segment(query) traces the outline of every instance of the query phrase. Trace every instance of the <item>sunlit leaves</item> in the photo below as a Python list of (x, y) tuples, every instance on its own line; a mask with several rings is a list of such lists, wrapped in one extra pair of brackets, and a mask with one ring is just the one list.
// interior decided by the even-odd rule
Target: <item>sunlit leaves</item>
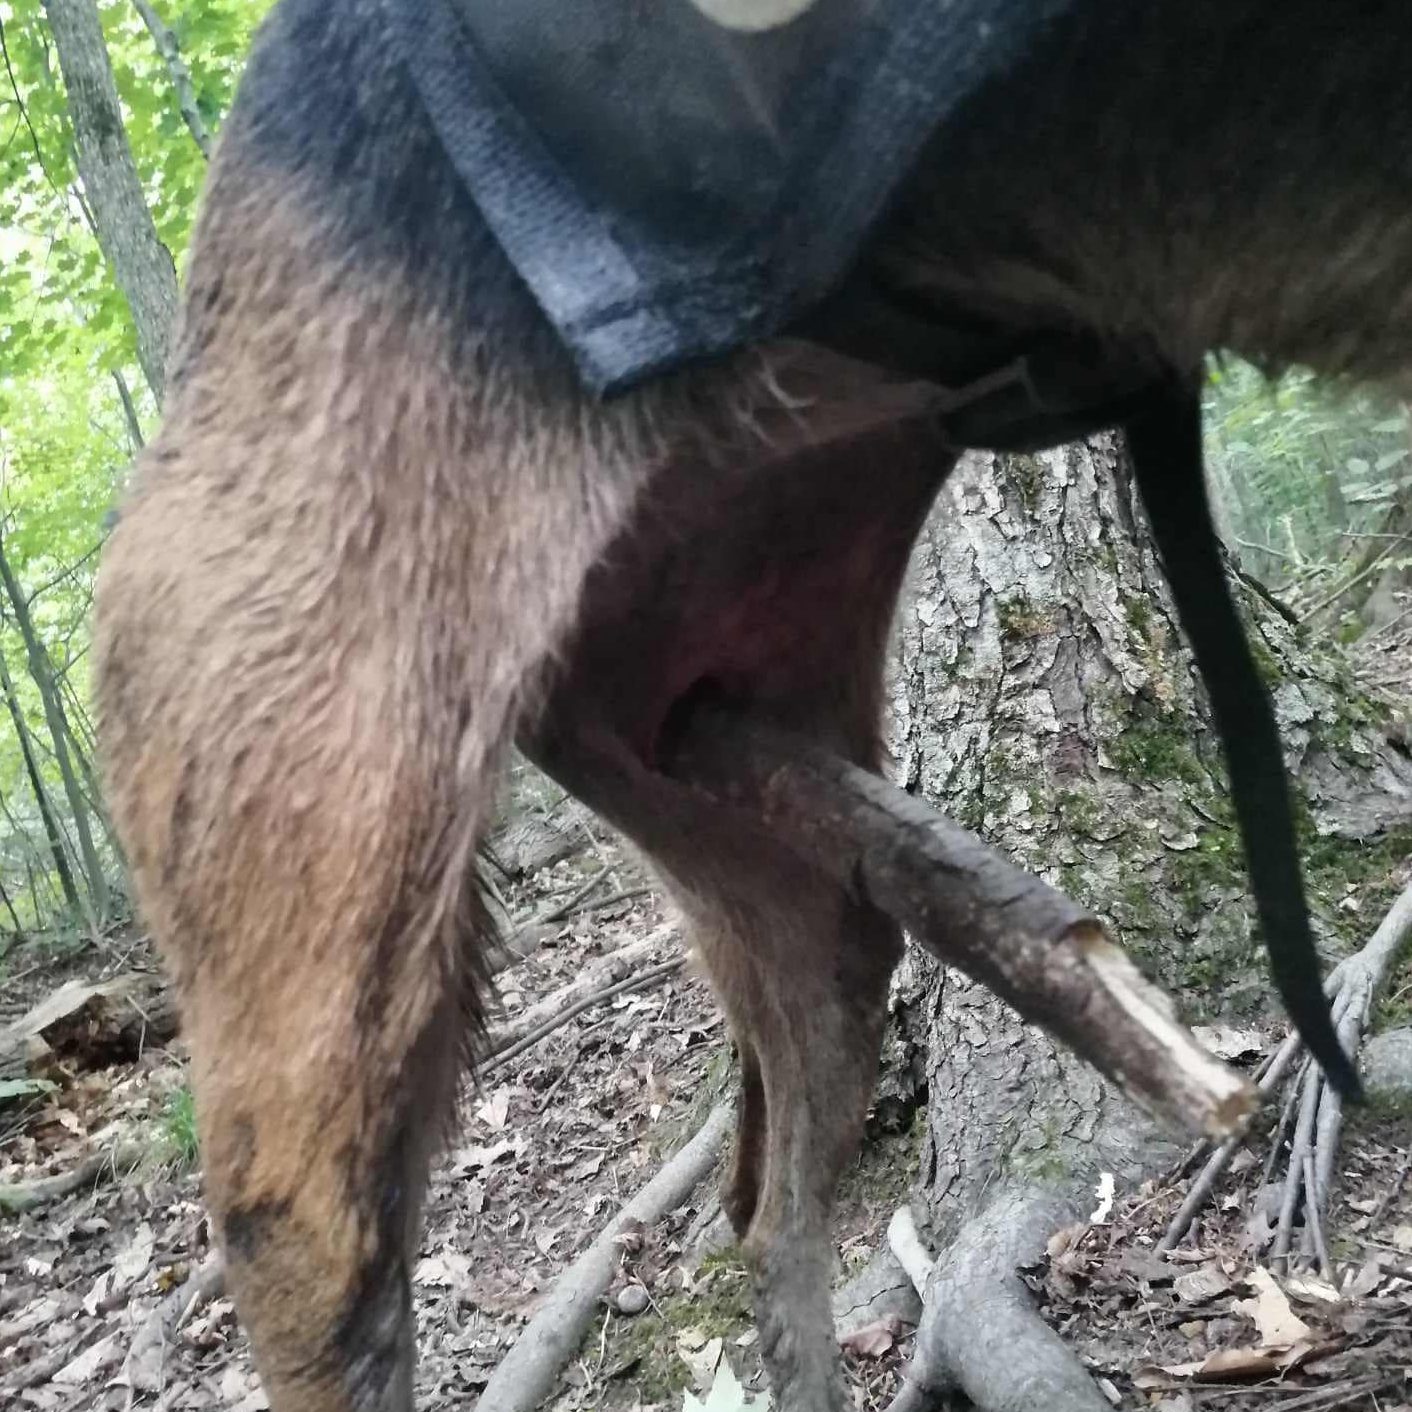
[[(41, 0), (0, 0), (8, 68), (0, 65), (0, 528), (10, 563), (28, 594), (36, 625), (80, 712), (86, 695), (87, 616), (102, 522), (129, 463), (132, 447), (113, 374), (125, 374), (142, 417), (150, 424), (153, 408), (136, 367), (134, 330), (129, 309), (111, 277), (86, 215), (76, 178), (67, 103)], [(167, 67), (131, 0), (99, 0), (99, 8), (135, 164), (162, 241), (182, 265), (207, 162), (185, 125)], [(157, 11), (176, 34), (207, 130), (217, 133), (255, 29), (270, 0), (153, 0)], [(0, 711), (0, 874), (8, 888), (45, 890), (45, 854), (11, 721)], [(42, 756), (44, 735), (42, 712), (13, 623), (0, 614), (0, 648)], [(47, 778), (55, 766), (46, 755), (38, 762)]]

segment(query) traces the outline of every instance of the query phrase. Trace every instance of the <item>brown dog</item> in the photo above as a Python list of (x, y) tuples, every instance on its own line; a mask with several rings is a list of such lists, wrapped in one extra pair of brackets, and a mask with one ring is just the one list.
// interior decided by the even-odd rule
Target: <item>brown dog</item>
[[(909, 544), (962, 440), (1031, 441), (1102, 421), (1132, 385), (1189, 373), (1211, 347), (1374, 378), (1404, 377), (1412, 293), (1412, 108), (1403, 2), (1340, 7), (1259, 0), (1112, 6), (1108, 25), (1066, 32), (1005, 84), (980, 91), (939, 152), (929, 148), (850, 279), (807, 328), (605, 404), (591, 397), (466, 194), (367, 0), (286, 0), (264, 32), (211, 170), (160, 436), (147, 451), (104, 559), (98, 598), (100, 699), (111, 802), (144, 908), (181, 987), (201, 1118), (207, 1189), (229, 1262), (229, 1281), (276, 1412), (407, 1412), (414, 1355), (408, 1272), (427, 1166), (474, 1035), (485, 928), (471, 874), (507, 746), (516, 737), (559, 778), (634, 837), (659, 865), (690, 918), (739, 1046), (744, 1094), (727, 1204), (756, 1272), (762, 1345), (783, 1412), (842, 1409), (827, 1294), (830, 1204), (869, 1103), (897, 928), (872, 907), (817, 878), (770, 839), (746, 835), (657, 769), (684, 706), (709, 692), (875, 766), (881, 656)], [(969, 431), (940, 386), (969, 384), (1014, 356), (1056, 346), (1074, 406)]]

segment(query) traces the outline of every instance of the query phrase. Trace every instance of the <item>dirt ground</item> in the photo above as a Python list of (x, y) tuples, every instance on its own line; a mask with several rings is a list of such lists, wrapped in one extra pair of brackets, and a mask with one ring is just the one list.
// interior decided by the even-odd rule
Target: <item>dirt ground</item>
[[(1412, 1406), (1412, 1117), (1372, 1112), (1351, 1127), (1328, 1233), (1340, 1287), (1314, 1276), (1268, 1278), (1250, 1256), (1269, 1203), (1259, 1142), (1238, 1161), (1210, 1211), (1171, 1261), (1152, 1252), (1182, 1193), (1178, 1184), (1122, 1193), (1101, 1222), (1056, 1234), (1046, 1266), (1026, 1274), (1040, 1306), (1121, 1407), (1236, 1412), (1408, 1411)], [(466, 1409), (560, 1273), (734, 1084), (729, 1044), (706, 985), (687, 967), (587, 1008), (464, 1093), (461, 1133), (434, 1171), (415, 1276), (420, 1349), (418, 1406)], [(55, 1091), (0, 1108), (0, 1185), (71, 1171), (88, 1153), (139, 1144), (143, 1161), (129, 1176), (99, 1173), (66, 1198), (0, 1218), (0, 1406), (46, 1411), (223, 1408), (259, 1412), (265, 1405), (229, 1300), (192, 1298), (210, 1243), (194, 1165), (179, 1043), (103, 1068), (59, 1067)], [(554, 1409), (679, 1410), (688, 1391), (705, 1398), (715, 1357), (725, 1358), (750, 1394), (762, 1388), (744, 1269), (725, 1237), (709, 1180), (671, 1217), (624, 1240), (620, 1271), (550, 1404)], [(519, 938), (539, 943), (499, 977), (500, 1015), (507, 1020), (580, 976), (587, 962), (637, 939), (655, 938), (638, 969), (679, 956), (677, 929), (628, 857), (572, 807), (545, 794), (533, 805), (530, 835), (501, 841), (511, 860), (496, 882)], [(915, 1174), (916, 1132), (874, 1132), (845, 1185), (837, 1229), (840, 1279), (866, 1264)], [(0, 1025), (74, 974), (93, 978), (154, 964), (143, 942), (114, 941), (34, 970), (0, 990)], [(908, 1328), (877, 1324), (849, 1342), (845, 1362), (859, 1412), (887, 1405), (910, 1347)]]

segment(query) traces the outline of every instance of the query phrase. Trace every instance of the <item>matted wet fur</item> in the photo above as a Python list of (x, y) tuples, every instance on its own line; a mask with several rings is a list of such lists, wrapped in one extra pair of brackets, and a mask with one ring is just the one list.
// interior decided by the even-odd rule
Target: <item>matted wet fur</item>
[(964, 310), (976, 340), (878, 342), (880, 324), (836, 319), (824, 346), (782, 340), (604, 406), (590, 400), (435, 145), (368, 0), (285, 0), (265, 28), (211, 167), (160, 435), (144, 455), (100, 572), (97, 642), (103, 739), (111, 803), (145, 911), (181, 989), (200, 1113), (207, 1191), (229, 1262), (229, 1281), (275, 1412), (404, 1412), (411, 1404), (413, 1349), (409, 1270), (427, 1164), (477, 1027), (478, 961), (486, 942), (470, 868), (512, 737), (635, 838), (682, 901), (740, 1047), (745, 1093), (727, 1203), (754, 1267), (764, 1352), (783, 1412), (838, 1412), (844, 1405), (827, 1300), (829, 1218), (836, 1175), (853, 1153), (872, 1086), (887, 978), (900, 948), (893, 924), (805, 871), (766, 839), (743, 837), (653, 768), (679, 702), (707, 688), (875, 767), (881, 652), (908, 545), (952, 459), (930, 376), (965, 381), (1037, 333), (1084, 334), (1117, 363), (1188, 370), (1210, 346), (1373, 377), (1402, 378), (1412, 287), (1412, 114), (1404, 7), (1255, 3), (1130, 6), (1101, 34), (1061, 31), (1015, 87), (978, 96), (940, 157), (929, 157), (853, 279), (885, 308)]

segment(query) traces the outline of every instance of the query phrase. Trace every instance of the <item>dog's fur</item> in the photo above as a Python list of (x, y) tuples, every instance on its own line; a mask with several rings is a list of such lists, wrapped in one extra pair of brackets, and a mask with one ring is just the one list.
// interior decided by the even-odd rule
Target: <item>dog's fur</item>
[(1043, 334), (1091, 336), (1115, 364), (1186, 370), (1217, 345), (1263, 361), (1401, 381), (1412, 300), (1412, 100), (1404, 0), (1341, 7), (1261, 0), (1113, 5), (1104, 26), (1063, 28), (1012, 84), (980, 94), (922, 163), (845, 290), (976, 332), (906, 354), (845, 313), (814, 340), (777, 341), (606, 405), (590, 400), (444, 159), (366, 0), (286, 0), (266, 27), (211, 168), (160, 436), (145, 454), (101, 568), (97, 642), (106, 778), (142, 904), (181, 987), (208, 1181), (236, 1299), (276, 1412), (406, 1412), (414, 1360), (408, 1269), (428, 1160), (477, 1024), (477, 964), (486, 940), (470, 866), (512, 738), (631, 834), (662, 869), (688, 914), (742, 1054), (743, 1098), (727, 1204), (755, 1270), (763, 1347), (783, 1412), (842, 1409), (827, 1295), (829, 1218), (836, 1176), (854, 1150), (872, 1086), (887, 978), (900, 950), (895, 926), (757, 837), (743, 836), (655, 769), (681, 703), (707, 688), (874, 766), (882, 648), (909, 542), (952, 459), (928, 376), (962, 382)]

